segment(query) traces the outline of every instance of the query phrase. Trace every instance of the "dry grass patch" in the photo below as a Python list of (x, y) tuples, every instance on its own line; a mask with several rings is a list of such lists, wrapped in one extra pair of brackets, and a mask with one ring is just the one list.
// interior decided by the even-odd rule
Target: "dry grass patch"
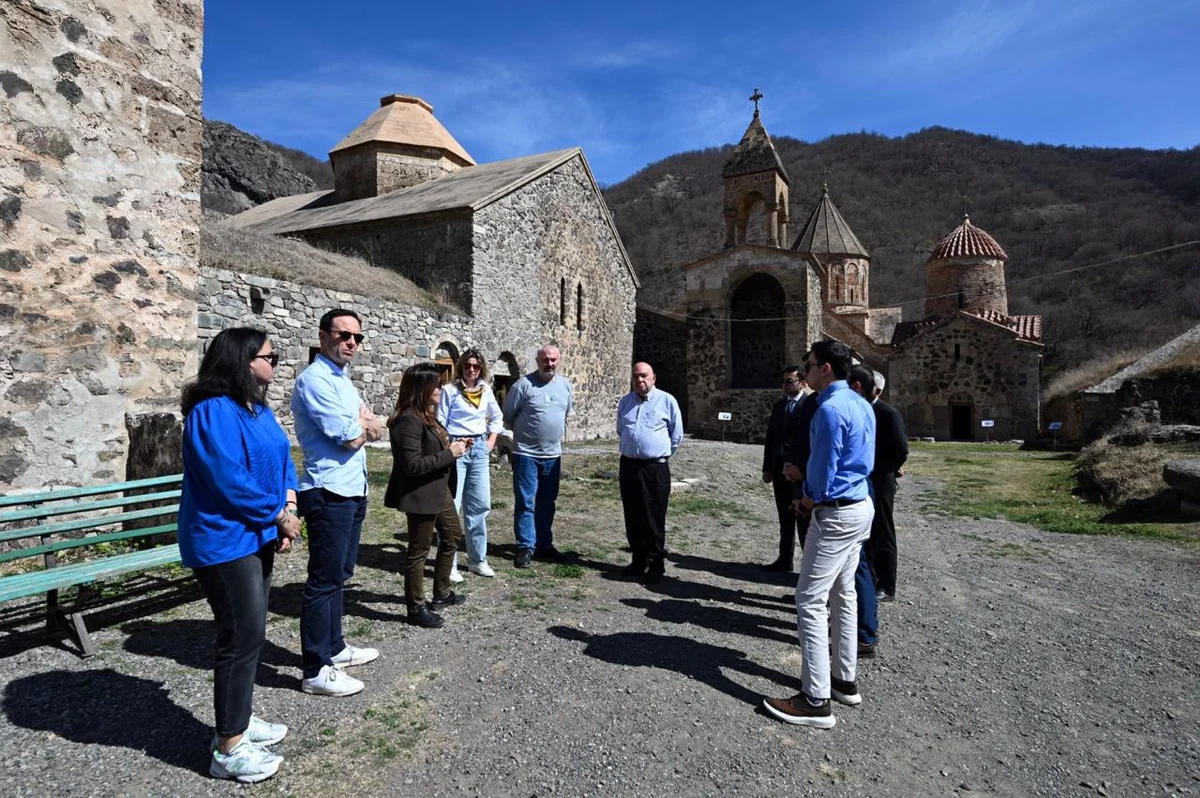
[(204, 267), (245, 273), (434, 309), (439, 308), (462, 314), (461, 310), (434, 298), (431, 294), (393, 270), (373, 265), (363, 258), (325, 251), (296, 239), (286, 238), (235, 228), (226, 223), (206, 219), (201, 229), (200, 264)]
[(1070, 395), (1101, 382), (1142, 357), (1147, 351), (1127, 349), (1100, 355), (1072, 368), (1060, 372), (1048, 383), (1043, 394), (1043, 402), (1048, 402), (1058, 398)]
[(1135, 436), (1136, 430), (1124, 425), (1084, 448), (1076, 462), (1076, 471), (1083, 488), (1093, 492), (1108, 504), (1115, 505), (1151, 499), (1161, 494), (1167, 487), (1162, 477), (1163, 466), (1170, 460), (1200, 455), (1200, 443), (1156, 443), (1148, 441), (1134, 445), (1122, 445), (1113, 442), (1115, 438)]

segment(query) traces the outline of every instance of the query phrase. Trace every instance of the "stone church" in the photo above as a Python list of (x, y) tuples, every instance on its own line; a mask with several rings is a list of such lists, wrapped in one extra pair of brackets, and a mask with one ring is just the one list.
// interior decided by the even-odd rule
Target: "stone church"
[[(399, 372), (416, 360), (435, 357), (449, 373), (460, 352), (471, 345), (482, 350), (500, 389), (534, 367), (534, 354), (543, 343), (556, 342), (562, 353), (562, 371), (575, 385), (576, 408), (568, 433), (575, 439), (613, 435), (615, 402), (628, 388), (637, 279), (582, 151), (576, 148), (478, 165), (441, 123), (426, 100), (395, 93), (382, 98), (378, 108), (329, 152), (336, 182), (333, 190), (277, 199), (234, 216), (231, 223), (242, 229), (297, 238), (327, 250), (357, 253), (375, 265), (394, 269), (461, 313), (434, 315), (416, 330), (408, 308), (390, 308), (366, 298), (343, 303), (363, 310), (368, 343), (355, 370), (376, 413), (390, 409)], [(221, 285), (206, 304), (240, 304), (238, 322), (255, 323), (250, 293), (235, 281)], [(315, 317), (296, 330), (281, 329), (285, 344), (302, 357), (315, 342)], [(372, 352), (371, 327), (379, 331), (381, 347)], [(305, 308), (303, 298), (283, 303), (289, 308)], [(227, 315), (211, 326), (213, 332), (228, 321)]]
[[(654, 355), (662, 363), (660, 382), (683, 398), (688, 429), (696, 435), (746, 441), (761, 441), (770, 406), (780, 394), (780, 374), (785, 365), (799, 363), (814, 341), (829, 339), (845, 342), (861, 362), (889, 376), (888, 398), (905, 414), (910, 434), (948, 439), (1004, 439), (1037, 435), (1041, 352), (1040, 316), (1008, 316), (1004, 278), (1005, 253), (989, 235), (967, 221), (936, 246), (929, 260), (929, 298), (924, 321), (902, 322), (901, 307), (870, 306), (870, 255), (834, 203), (826, 184), (794, 241), (788, 244), (790, 178), (761, 119), (755, 94), (755, 115), (722, 170), (725, 242), (723, 250), (681, 267), (687, 305), (682, 321), (641, 309), (635, 350), (639, 358)], [(653, 306), (655, 297), (644, 297), (643, 304)]]
[[(884, 369), (891, 346), (876, 341), (887, 341), (900, 317), (899, 308), (870, 308), (869, 301), (870, 255), (838, 210), (826, 185), (795, 240), (788, 244), (790, 178), (756, 109), (747, 129), (723, 168), (725, 241), (723, 250), (682, 267), (685, 283), (686, 410), (688, 428), (701, 436), (753, 441), (761, 439), (770, 405), (778, 398), (782, 367), (799, 362), (813, 342), (830, 337), (846, 341), (865, 361)], [(658, 322), (644, 313), (648, 328)], [(656, 331), (647, 329), (645, 339), (654, 339)]]
[(965, 216), (963, 222), (937, 244), (928, 259), (925, 316), (924, 320), (898, 324), (892, 339), (894, 351), (889, 360), (888, 401), (903, 412), (909, 435), (960, 440), (987, 440), (1030, 439), (1039, 435), (1040, 387), (1042, 352), (1040, 315), (1009, 315), (1004, 267), (1008, 256), (996, 240)]

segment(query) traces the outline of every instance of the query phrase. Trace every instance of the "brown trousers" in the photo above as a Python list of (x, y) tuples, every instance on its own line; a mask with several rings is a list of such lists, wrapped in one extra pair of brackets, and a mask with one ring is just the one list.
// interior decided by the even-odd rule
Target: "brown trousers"
[(405, 570), (405, 595), (407, 607), (410, 612), (416, 611), (425, 603), (424, 582), (424, 569), (435, 530), (439, 538), (434, 575), (434, 596), (443, 597), (451, 592), (450, 573), (455, 553), (463, 537), (462, 527), (452, 496), (447, 486), (442, 509), (435, 515), (406, 513), (409, 534)]

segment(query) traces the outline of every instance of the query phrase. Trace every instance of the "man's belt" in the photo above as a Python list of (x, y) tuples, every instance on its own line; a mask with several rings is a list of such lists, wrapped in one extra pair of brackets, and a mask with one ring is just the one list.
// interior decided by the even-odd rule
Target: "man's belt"
[(667, 457), (648, 458), (637, 458), (621, 455), (621, 459), (637, 463), (649, 464), (650, 463), (667, 463), (668, 459)]
[(856, 504), (866, 500), (867, 499), (858, 499), (840, 498), (838, 499), (815, 503), (815, 506), (822, 507), (844, 507)]

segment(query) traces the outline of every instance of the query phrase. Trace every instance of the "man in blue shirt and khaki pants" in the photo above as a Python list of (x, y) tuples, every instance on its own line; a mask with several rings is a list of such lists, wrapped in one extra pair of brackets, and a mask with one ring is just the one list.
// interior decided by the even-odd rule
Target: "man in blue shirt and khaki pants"
[(640, 362), (633, 366), (630, 391), (619, 402), (617, 417), (620, 458), (619, 482), (627, 537), (632, 553), (632, 562), (621, 571), (624, 576), (642, 578), (647, 585), (661, 581), (665, 568), (665, 521), (671, 486), (669, 459), (677, 450), (683, 438), (683, 428), (679, 406), (673, 396), (656, 388), (654, 371), (648, 363)]
[[(808, 383), (817, 393), (818, 407), (810, 426), (811, 450), (800, 504), (812, 513), (796, 589), (798, 629), (803, 658), (801, 670), (802, 691), (791, 698), (765, 698), (764, 707), (774, 716), (787, 723), (829, 729), (835, 725), (830, 699), (852, 707), (863, 701), (855, 683), (857, 662), (857, 601), (854, 577), (862, 545), (869, 536), (874, 510), (869, 494), (868, 480), (874, 464), (875, 420), (871, 406), (849, 388), (846, 379), (852, 366), (850, 349), (838, 341), (818, 341), (806, 357), (804, 367)], [(828, 625), (829, 612), (833, 613), (831, 630)], [(830, 638), (833, 650), (831, 666)]]

